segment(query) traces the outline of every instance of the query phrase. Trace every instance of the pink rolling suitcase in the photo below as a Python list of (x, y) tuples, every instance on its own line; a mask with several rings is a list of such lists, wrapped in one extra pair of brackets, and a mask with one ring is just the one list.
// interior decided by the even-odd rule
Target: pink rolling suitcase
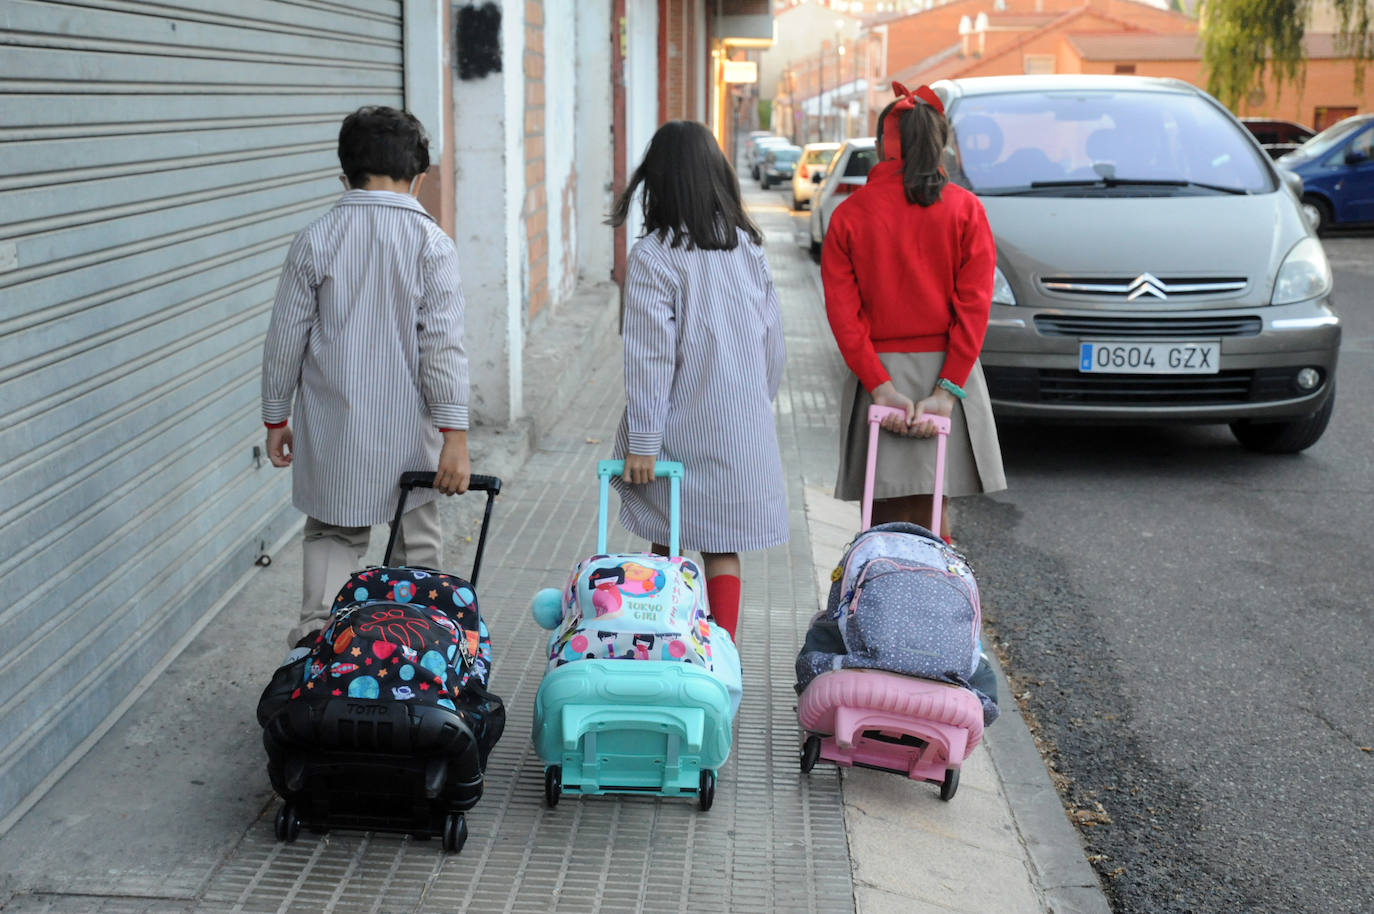
[[(984, 708), (978, 696), (960, 685), (880, 670), (845, 668), (821, 673), (806, 685), (799, 699), (799, 721), (806, 735), (801, 756), (801, 770), (808, 773), (821, 758), (845, 767), (856, 765), (903, 774), (914, 780), (926, 780), (941, 784), (940, 798), (947, 801), (956, 794), (961, 764), (983, 738)], [(862, 531), (870, 528), (877, 442), (882, 418), (900, 411), (872, 405), (868, 418), (870, 430), (865, 486), (862, 504)], [(950, 427), (948, 418), (926, 415), (921, 420), (933, 420), (938, 430), (932, 530), (939, 531), (946, 442)], [(975, 632), (978, 621), (976, 591), (973, 596)]]

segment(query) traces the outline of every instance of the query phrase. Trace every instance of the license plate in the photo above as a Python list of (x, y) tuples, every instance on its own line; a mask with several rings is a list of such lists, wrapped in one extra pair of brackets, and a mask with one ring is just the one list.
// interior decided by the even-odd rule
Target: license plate
[(1219, 371), (1220, 341), (1080, 341), (1079, 371), (1087, 373), (1157, 374), (1215, 374)]

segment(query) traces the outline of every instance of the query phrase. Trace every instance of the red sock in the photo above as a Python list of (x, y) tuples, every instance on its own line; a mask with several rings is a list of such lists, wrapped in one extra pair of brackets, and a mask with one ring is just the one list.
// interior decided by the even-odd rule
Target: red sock
[(741, 581), (738, 576), (721, 574), (707, 580), (708, 599), (712, 615), (717, 623), (734, 638), (738, 620), (741, 589)]

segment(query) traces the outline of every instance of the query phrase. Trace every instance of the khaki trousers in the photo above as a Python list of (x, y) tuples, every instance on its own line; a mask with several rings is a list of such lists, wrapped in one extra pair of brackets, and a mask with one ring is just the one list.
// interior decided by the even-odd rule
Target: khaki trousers
[[(338, 591), (361, 565), (369, 543), (372, 526), (350, 527), (327, 524), (312, 517), (307, 517), (303, 539), (303, 596), (298, 624), (289, 632), (288, 643), (293, 647), (304, 636), (325, 627)], [(437, 501), (431, 500), (404, 513), (391, 561), (393, 565), (409, 565), (436, 568), (440, 567), (442, 545)]]

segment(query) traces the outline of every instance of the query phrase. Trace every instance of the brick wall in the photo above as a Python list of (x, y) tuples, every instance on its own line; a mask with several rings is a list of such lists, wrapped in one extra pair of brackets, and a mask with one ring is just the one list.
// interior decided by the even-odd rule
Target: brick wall
[(703, 63), (700, 59), (700, 37), (698, 20), (701, 14), (701, 0), (659, 0), (659, 73), (660, 81), (659, 118), (660, 122), (678, 119), (698, 119), (700, 93), (704, 82)]
[[(1265, 75), (1263, 91), (1241, 101), (1234, 112), (1240, 116), (1287, 119), (1314, 128), (1320, 107), (1352, 107), (1362, 112), (1374, 109), (1374, 77), (1367, 77), (1363, 91), (1356, 91), (1354, 84), (1354, 61), (1338, 59), (1308, 59), (1305, 84), (1301, 90), (1292, 85), (1278, 86), (1269, 72)], [(1206, 88), (1207, 74), (1200, 60), (1134, 61), (1136, 75), (1175, 78)], [(1074, 65), (1065, 72), (1113, 73), (1115, 62), (1084, 61), (1073, 53)]]
[[(991, 49), (982, 58), (965, 58), (965, 67), (958, 72), (958, 77), (996, 76), (1020, 74), (1024, 72), (1024, 60), (1027, 55), (1048, 55), (1056, 58), (1056, 68), (1061, 66), (1059, 55), (1066, 32), (1077, 32), (1095, 34), (1127, 31), (1127, 27), (1115, 19), (1093, 12), (1086, 12), (1064, 22), (1063, 27), (1000, 36), (995, 51)], [(1073, 72), (1057, 69), (1056, 72)]]
[(684, 117), (704, 120), (707, 116), (701, 102), (705, 84), (706, 61), (701, 57), (702, 46), (699, 20), (701, 16), (700, 4), (702, 0), (691, 0), (686, 11), (686, 28), (684, 51), (687, 63), (685, 74)]
[(682, 118), (684, 87), (681, 75), (684, 56), (683, 0), (660, 0), (659, 8), (660, 46), (660, 122)]
[[(1113, 24), (1106, 30), (1113, 31), (1127, 26), (1163, 33), (1188, 33), (1197, 31), (1197, 21), (1180, 14), (1154, 8), (1136, 0), (1006, 0), (1004, 11), (994, 12), (986, 0), (955, 0), (944, 5), (888, 23), (888, 48), (885, 75), (898, 73), (959, 42), (958, 23), (966, 15), (973, 21), (981, 11), (992, 16), (1041, 14), (1046, 15), (1064, 14), (1087, 6), (1096, 12), (1121, 21)], [(1019, 36), (993, 32), (987, 34), (984, 54), (988, 56)], [(971, 36), (971, 45), (976, 48), (978, 36)]]
[(545, 118), (544, 15), (545, 0), (525, 0), (525, 47), (523, 65), (525, 84), (524, 152), (525, 156), (525, 199), (521, 214), (526, 236), (527, 317), (532, 317), (549, 303), (549, 252), (548, 207), (545, 160)]

